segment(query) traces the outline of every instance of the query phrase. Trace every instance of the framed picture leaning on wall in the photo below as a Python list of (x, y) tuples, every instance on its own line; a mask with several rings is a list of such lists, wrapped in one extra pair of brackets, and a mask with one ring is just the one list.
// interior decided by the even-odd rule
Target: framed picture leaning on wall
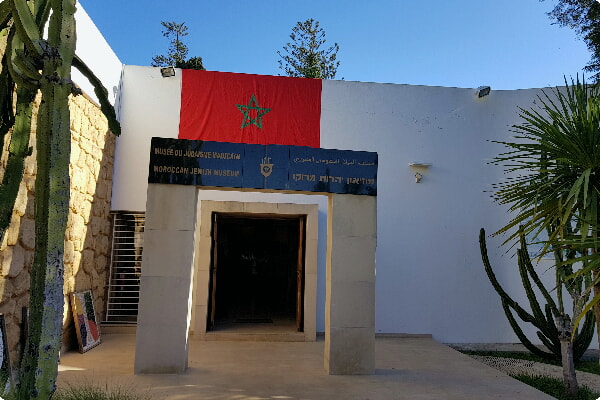
[(100, 333), (96, 315), (93, 303), (93, 296), (91, 290), (73, 293), (71, 295), (71, 304), (80, 352), (83, 353), (100, 344)]

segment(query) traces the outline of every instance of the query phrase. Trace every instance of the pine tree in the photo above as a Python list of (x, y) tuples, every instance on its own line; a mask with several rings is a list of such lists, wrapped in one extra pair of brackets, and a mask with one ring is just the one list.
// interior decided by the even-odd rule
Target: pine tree
[(572, 29), (583, 39), (592, 55), (591, 59), (585, 68), (588, 71), (594, 73), (593, 78), (596, 82), (600, 82), (600, 1), (596, 0), (559, 0), (553, 9), (548, 15), (559, 25), (563, 27), (568, 27)]
[(165, 28), (162, 32), (163, 36), (168, 38), (170, 42), (170, 46), (166, 55), (158, 55), (153, 57), (151, 65), (155, 67), (160, 67), (173, 66), (179, 68), (201, 70), (205, 70), (201, 57), (192, 57), (187, 60), (188, 49), (187, 45), (181, 40), (181, 38), (188, 35), (188, 28), (184, 22), (180, 23), (171, 21), (169, 22), (162, 21), (161, 24)]
[(326, 44), (325, 31), (319, 27), (319, 22), (312, 19), (307, 19), (306, 21), (297, 23), (292, 29), (290, 36), (292, 41), (286, 44), (283, 48), (283, 55), (281, 51), (276, 52), (281, 58), (279, 61), (280, 68), (289, 76), (325, 79), (334, 79), (340, 62), (337, 59), (337, 54), (340, 46), (336, 43), (332, 46), (326, 49), (322, 48)]

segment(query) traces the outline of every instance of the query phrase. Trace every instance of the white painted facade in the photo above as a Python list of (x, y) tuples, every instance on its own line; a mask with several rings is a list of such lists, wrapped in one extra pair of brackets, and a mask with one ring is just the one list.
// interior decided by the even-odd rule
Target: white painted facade
[[(486, 277), (479, 252), (478, 235), (481, 226), (491, 233), (507, 221), (506, 211), (490, 199), (490, 185), (504, 178), (501, 169), (486, 163), (504, 148), (489, 141), (506, 139), (511, 135), (510, 126), (519, 122), (518, 106), (529, 108), (540, 93), (540, 89), (493, 91), (489, 96), (479, 99), (472, 89), (335, 81), (324, 80), (322, 93), (321, 148), (375, 151), (379, 154), (376, 283), (376, 333), (431, 333), (436, 340), (449, 343), (518, 343), (502, 311), (499, 298)], [(112, 210), (145, 211), (150, 138), (154, 136), (177, 138), (180, 106), (180, 70), (173, 78), (162, 78), (157, 67), (122, 66), (81, 8), (78, 14), (79, 32), (78, 53), (94, 67), (105, 64), (105, 72), (99, 72), (110, 93), (120, 77), (119, 112), (123, 131), (117, 141), (112, 206)], [(225, 200), (319, 204), (319, 240), (317, 296), (317, 332), (324, 329), (326, 223), (327, 219), (327, 197), (314, 196), (202, 190), (200, 200)], [(522, 305), (527, 305), (512, 250), (500, 246), (502, 238), (489, 238), (488, 243), (489, 255), (498, 278)], [(409, 167), (411, 162), (432, 163), (426, 170)], [(538, 270), (551, 282), (553, 273), (544, 266)], [(415, 171), (424, 175), (420, 184), (415, 182)], [(598, 347), (595, 339), (591, 347)]]
[[(518, 122), (517, 106), (531, 106), (540, 90), (492, 91), (489, 96), (478, 100), (473, 89), (414, 86), (325, 80), (322, 85), (321, 148), (375, 151), (379, 153), (376, 331), (382, 333), (429, 333), (442, 342), (465, 343), (517, 342), (502, 312), (499, 299), (489, 283), (482, 266), (477, 237), (481, 226), (491, 233), (506, 221), (507, 216), (503, 208), (492, 202), (488, 191), (491, 185), (502, 178), (502, 169), (485, 163), (503, 148), (489, 141), (508, 138), (510, 126)], [(121, 112), (123, 134), (117, 142), (112, 209), (144, 212), (150, 137), (177, 137), (179, 116), (180, 76), (164, 79), (157, 68), (125, 66), (123, 74)], [(501, 248), (499, 239), (489, 239), (490, 256), (498, 277), (521, 303), (525, 302), (514, 259)], [(202, 191), (205, 200), (223, 200), (313, 203), (316, 197), (299, 195)], [(326, 199), (319, 200), (320, 208), (318, 301), (317, 330), (322, 331), (324, 324), (324, 252), (326, 240)], [(408, 166), (413, 161), (432, 163), (428, 169), (419, 171), (423, 176), (421, 183), (415, 183), (415, 168)]]
[[(108, 92), (109, 101), (113, 104), (117, 103), (118, 91), (122, 66), (122, 64), (114, 52), (101, 33), (80, 4), (75, 15), (77, 27), (77, 38), (76, 53), (94, 72), (98, 78), (102, 81)], [(72, 68), (72, 79), (81, 87), (83, 91), (97, 102), (97, 98), (94, 93), (93, 87), (89, 82), (77, 69)]]

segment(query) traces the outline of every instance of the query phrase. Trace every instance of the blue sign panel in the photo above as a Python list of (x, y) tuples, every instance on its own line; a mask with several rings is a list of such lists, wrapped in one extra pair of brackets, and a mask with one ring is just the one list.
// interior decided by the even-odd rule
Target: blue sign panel
[(369, 195), (376, 195), (378, 153), (370, 152), (325, 149), (295, 146), (246, 144), (199, 141), (180, 139), (152, 138), (148, 183), (176, 184), (221, 187), (303, 191)]
[(149, 179), (149, 183), (161, 183), (205, 186), (242, 187), (244, 145), (231, 143), (224, 147), (221, 143), (213, 142), (173, 139), (152, 138), (151, 149)]
[(376, 195), (377, 153), (365, 152), (309, 148), (309, 147), (290, 146), (289, 189), (292, 190), (371, 195)]

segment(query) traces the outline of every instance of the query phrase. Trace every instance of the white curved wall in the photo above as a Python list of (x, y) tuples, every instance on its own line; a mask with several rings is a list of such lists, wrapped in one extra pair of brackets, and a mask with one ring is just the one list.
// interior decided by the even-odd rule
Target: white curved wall
[(177, 138), (178, 134), (179, 122), (181, 79), (180, 70), (174, 77), (164, 78), (160, 75), (160, 68), (129, 66), (124, 66), (122, 77), (120, 97), (120, 119), (122, 134), (117, 138), (116, 145), (111, 210), (145, 211), (148, 170), (150, 151), (150, 141), (152, 137)]
[[(507, 218), (504, 210), (490, 200), (489, 187), (503, 177), (501, 169), (485, 163), (504, 148), (489, 141), (510, 137), (509, 127), (518, 122), (516, 106), (528, 106), (536, 97), (538, 90), (494, 91), (487, 97), (478, 100), (473, 89), (359, 83), (338, 81), (323, 81), (322, 147), (377, 151), (379, 155), (378, 188), (378, 226), (376, 332), (432, 333), (435, 338), (444, 342), (517, 342), (500, 307), (500, 301), (486, 277), (479, 252), (478, 233), (483, 226), (490, 234), (500, 228)], [(499, 240), (489, 239), (490, 255), (498, 276), (517, 295), (521, 286), (515, 260), (504, 254), (507, 248), (498, 249)], [(414, 160), (433, 164), (423, 174), (422, 183), (415, 183), (415, 170), (407, 165)], [(527, 303), (523, 295), (516, 300)]]

